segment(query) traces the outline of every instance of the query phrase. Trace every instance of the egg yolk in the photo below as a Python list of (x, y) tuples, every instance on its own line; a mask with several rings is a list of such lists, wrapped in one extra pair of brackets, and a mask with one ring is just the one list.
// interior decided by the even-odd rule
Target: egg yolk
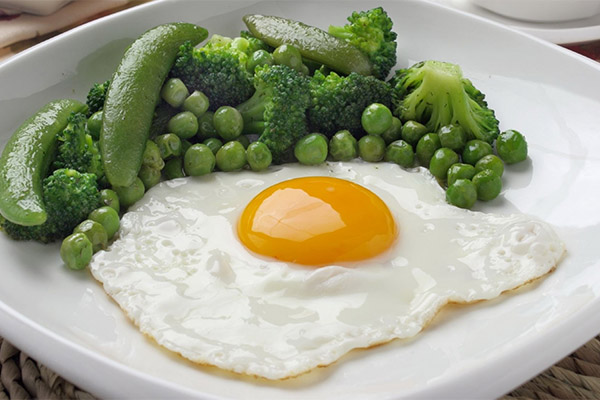
[(328, 177), (303, 177), (282, 182), (267, 188), (250, 201), (241, 215), (237, 229), (240, 240), (248, 249), (262, 255), (285, 261), (316, 266), (340, 262), (364, 260), (379, 254), (389, 248), (396, 238), (397, 232), (396, 225), (388, 207), (379, 197), (369, 190), (355, 183), (341, 179)]

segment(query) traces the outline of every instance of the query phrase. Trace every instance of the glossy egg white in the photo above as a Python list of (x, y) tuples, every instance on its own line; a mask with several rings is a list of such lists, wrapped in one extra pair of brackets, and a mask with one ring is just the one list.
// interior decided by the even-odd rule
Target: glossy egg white
[[(294, 164), (270, 168), (267, 172), (214, 173), (200, 178), (184, 178), (162, 183), (155, 187), (123, 217), (119, 238), (105, 251), (96, 254), (91, 265), (92, 273), (141, 331), (163, 346), (194, 362), (213, 365), (230, 371), (272, 379), (292, 377), (333, 362), (351, 350), (416, 335), (449, 302), (464, 303), (490, 299), (542, 276), (554, 269), (565, 251), (563, 243), (548, 224), (525, 215), (496, 215), (459, 209), (446, 203), (443, 190), (426, 169), (406, 171), (393, 163), (328, 163), (313, 167)], [(376, 193), (391, 210), (399, 230), (398, 238), (390, 250), (371, 259), (355, 263), (317, 268), (281, 262), (251, 253), (237, 240), (236, 222), (248, 202), (262, 190), (281, 181), (304, 176), (331, 176), (353, 181)]]

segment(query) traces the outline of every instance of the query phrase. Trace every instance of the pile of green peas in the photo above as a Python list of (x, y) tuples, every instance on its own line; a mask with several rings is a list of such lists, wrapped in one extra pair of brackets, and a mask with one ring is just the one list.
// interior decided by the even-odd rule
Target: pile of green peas
[(82, 221), (78, 226), (74, 228), (73, 233), (65, 238), (62, 242), (60, 250), (60, 254), (63, 261), (68, 268), (74, 270), (80, 270), (86, 267), (91, 260), (94, 253), (107, 247), (109, 241), (113, 239), (120, 226), (120, 220), (119, 216), (120, 206), (119, 198), (116, 192), (110, 189), (105, 189), (100, 192), (100, 200), (101, 206), (91, 212), (86, 220)]
[(446, 198), (449, 203), (462, 208), (471, 208), (477, 200), (488, 201), (497, 197), (501, 191), (504, 164), (511, 164), (525, 160), (527, 156), (527, 144), (524, 137), (516, 130), (507, 130), (498, 136), (495, 143), (495, 155), (493, 145), (481, 140), (467, 140), (467, 135), (463, 128), (457, 125), (442, 126), (437, 132), (428, 132), (427, 126), (415, 121), (407, 121), (403, 124), (384, 104), (374, 103), (365, 108), (361, 120), (362, 126), (367, 134), (357, 140), (348, 130), (341, 130), (328, 139), (320, 133), (312, 133), (299, 140), (295, 147), (295, 157), (302, 164), (314, 165), (324, 162), (328, 156), (335, 161), (347, 161), (358, 157), (369, 162), (389, 161), (409, 169), (417, 164), (428, 168), (446, 190)]

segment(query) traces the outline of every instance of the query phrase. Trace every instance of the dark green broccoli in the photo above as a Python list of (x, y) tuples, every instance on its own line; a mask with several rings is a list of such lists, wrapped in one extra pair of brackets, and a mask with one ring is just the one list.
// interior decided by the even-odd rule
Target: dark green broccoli
[(361, 124), (361, 117), (365, 108), (372, 103), (381, 103), (391, 109), (391, 88), (387, 83), (372, 76), (364, 76), (357, 73), (352, 73), (344, 78), (332, 71), (326, 76), (319, 71), (315, 71), (311, 83), (311, 105), (308, 111), (309, 125), (312, 131), (317, 131), (330, 136), (343, 129), (349, 130), (356, 138), (365, 134)]
[(100, 205), (100, 194), (97, 186), (95, 174), (81, 173), (73, 169), (58, 169), (43, 181), (43, 199), (48, 217), (44, 224), (33, 226), (23, 226), (10, 222), (0, 216), (0, 227), (12, 238), (16, 240), (33, 240), (46, 243), (61, 239), (72, 233), (73, 229), (81, 222), (87, 218), (88, 214)]
[(55, 169), (62, 168), (70, 168), (82, 172), (95, 174), (97, 178), (102, 178), (104, 174), (100, 151), (97, 143), (93, 139), (86, 129), (86, 115), (82, 113), (74, 113), (69, 117), (67, 126), (58, 136), (58, 151), (53, 166)]
[(474, 87), (470, 80), (463, 77), (460, 66), (450, 63), (430, 60), (418, 63), (409, 68), (396, 71), (395, 75), (390, 82), (393, 88), (393, 112), (403, 121), (414, 120), (426, 125), (429, 131), (435, 132), (442, 126), (453, 124), (459, 125), (463, 127), (470, 139), (481, 139), (491, 144), (499, 133), (499, 123), (493, 110), (487, 107), (484, 94)]
[(297, 140), (307, 133), (306, 111), (310, 103), (310, 86), (308, 78), (289, 67), (282, 65), (264, 66), (256, 68), (254, 79), (255, 93), (251, 98), (237, 107), (243, 116), (245, 133), (259, 135), (259, 141), (263, 142), (269, 147), (275, 163), (280, 163), (285, 161)]
[(351, 16), (346, 19), (351, 23), (341, 26), (330, 26), (328, 32), (332, 35), (346, 41), (359, 49), (366, 54), (371, 62), (374, 76), (380, 79), (385, 79), (396, 63), (396, 42), (397, 34), (392, 31), (393, 23), (383, 8), (379, 7), (370, 10), (359, 12), (353, 12)]
[(110, 84), (110, 80), (108, 80), (103, 83), (98, 83), (94, 84), (87, 94), (86, 103), (88, 107), (88, 117), (94, 113), (103, 109), (107, 91)]
[(170, 72), (170, 77), (181, 79), (190, 91), (199, 90), (207, 96), (210, 104), (209, 109), (213, 111), (224, 105), (235, 106), (246, 100), (253, 94), (252, 75), (247, 71), (246, 64), (248, 56), (244, 50), (238, 49), (232, 39), (214, 35), (206, 45), (200, 48), (195, 48), (188, 42), (181, 46), (173, 67)]

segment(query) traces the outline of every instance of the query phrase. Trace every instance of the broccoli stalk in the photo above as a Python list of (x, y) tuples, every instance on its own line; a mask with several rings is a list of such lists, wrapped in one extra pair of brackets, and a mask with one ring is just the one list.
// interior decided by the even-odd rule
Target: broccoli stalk
[(46, 243), (61, 239), (69, 235), (78, 224), (87, 218), (88, 214), (100, 205), (100, 194), (97, 186), (95, 174), (81, 173), (72, 169), (57, 169), (48, 177), (44, 179), (42, 195), (48, 218), (42, 225), (23, 226), (10, 222), (0, 216), (0, 227), (12, 238), (16, 240), (33, 240)]
[(103, 83), (98, 83), (94, 84), (87, 94), (86, 103), (88, 107), (88, 117), (98, 111), (103, 109), (107, 91), (110, 84), (110, 80), (108, 80)]
[(87, 131), (86, 128), (87, 117), (82, 113), (73, 113), (68, 119), (67, 127), (58, 135), (58, 152), (53, 165), (54, 168), (68, 168), (83, 172), (95, 174), (98, 179), (102, 178), (104, 174), (100, 151), (98, 145)]
[(237, 107), (244, 120), (244, 133), (259, 135), (259, 141), (263, 142), (269, 147), (275, 163), (283, 163), (298, 139), (307, 133), (306, 111), (310, 103), (309, 79), (291, 68), (284, 65), (278, 65), (270, 66), (266, 65), (255, 69), (254, 84), (256, 90), (251, 98)]
[(437, 131), (441, 126), (456, 124), (463, 127), (470, 139), (480, 139), (492, 144), (499, 132), (499, 123), (492, 109), (488, 108), (484, 94), (477, 90), (469, 80), (464, 78), (459, 65), (431, 60), (418, 63), (409, 68), (398, 70), (391, 82), (393, 89), (393, 101), (394, 113), (403, 121), (414, 120), (426, 125), (429, 131)]
[(362, 51), (369, 59), (372, 65), (373, 75), (380, 79), (385, 79), (396, 63), (396, 49), (397, 45), (396, 41), (397, 35), (392, 29), (393, 23), (381, 6), (370, 10), (359, 12), (354, 12), (347, 19), (350, 23), (343, 26), (330, 26), (328, 32), (337, 38), (345, 40)]
[(246, 64), (248, 56), (243, 50), (247, 50), (248, 46), (242, 50), (237, 45), (244, 42), (248, 44), (246, 39), (237, 40), (214, 35), (206, 45), (200, 48), (194, 48), (189, 41), (181, 46), (178, 56), (170, 73), (170, 77), (181, 79), (190, 91), (198, 90), (202, 92), (208, 97), (210, 105), (209, 109), (213, 111), (224, 105), (235, 106), (248, 99), (254, 92), (251, 74), (247, 71)]
[(331, 136), (341, 129), (348, 129), (354, 136), (359, 137), (365, 134), (361, 121), (362, 113), (367, 106), (373, 103), (381, 103), (391, 108), (391, 87), (386, 83), (372, 76), (364, 76), (357, 73), (352, 73), (345, 77), (340, 76), (334, 72), (330, 72), (327, 76), (316, 70), (311, 81), (311, 105), (308, 111), (308, 120), (312, 131), (316, 131)]

